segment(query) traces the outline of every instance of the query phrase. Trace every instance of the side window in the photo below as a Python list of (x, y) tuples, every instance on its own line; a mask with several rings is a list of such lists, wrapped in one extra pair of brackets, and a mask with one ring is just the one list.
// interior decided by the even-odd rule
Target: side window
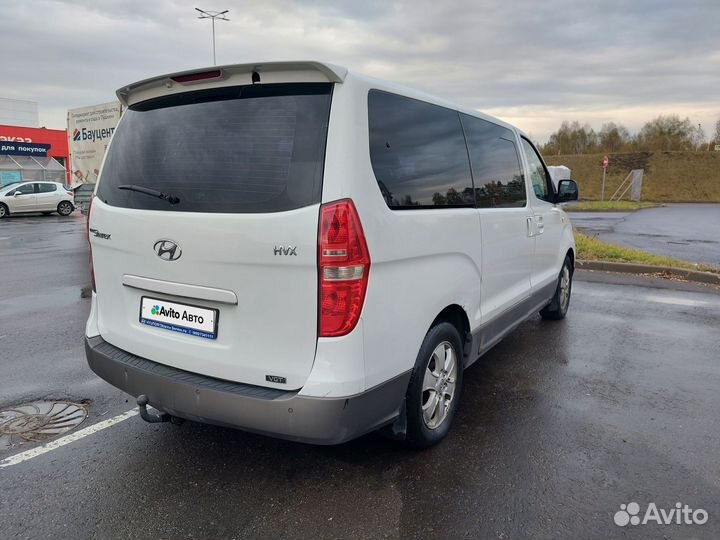
[(46, 193), (53, 192), (57, 191), (57, 186), (54, 184), (38, 184), (39, 189), (38, 193)]
[(472, 179), (465, 142), (458, 113), (446, 108), (398, 95), (372, 89), (368, 96), (370, 157), (375, 176), (384, 198), (390, 208), (399, 209), (474, 205)]
[(462, 123), (467, 141), (475, 187), (478, 208), (497, 208), (524, 207), (527, 199), (525, 185), (520, 160), (512, 131), (496, 124), (471, 116), (461, 114)]
[(29, 183), (22, 185), (16, 189), (14, 193), (18, 192), (21, 194), (33, 194), (35, 191), (35, 184)]
[(530, 173), (530, 178), (535, 195), (540, 199), (548, 202), (552, 202), (552, 193), (549, 184), (550, 179), (546, 169), (541, 159), (532, 145), (523, 137), (522, 142), (523, 148), (528, 162)]

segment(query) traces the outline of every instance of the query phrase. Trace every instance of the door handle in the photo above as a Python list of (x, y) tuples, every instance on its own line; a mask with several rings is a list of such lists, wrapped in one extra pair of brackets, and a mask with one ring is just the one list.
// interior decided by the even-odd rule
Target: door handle
[(534, 235), (533, 218), (531, 217), (527, 217), (526, 219), (527, 231), (528, 237), (533, 237)]

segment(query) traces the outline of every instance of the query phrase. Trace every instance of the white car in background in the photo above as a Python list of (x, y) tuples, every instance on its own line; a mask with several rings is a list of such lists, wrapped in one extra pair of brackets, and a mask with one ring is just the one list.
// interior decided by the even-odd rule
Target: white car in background
[(0, 219), (12, 214), (40, 212), (47, 215), (55, 211), (62, 216), (69, 216), (75, 208), (73, 192), (69, 191), (61, 183), (46, 181), (34, 181), (32, 182), (20, 182), (0, 187)]

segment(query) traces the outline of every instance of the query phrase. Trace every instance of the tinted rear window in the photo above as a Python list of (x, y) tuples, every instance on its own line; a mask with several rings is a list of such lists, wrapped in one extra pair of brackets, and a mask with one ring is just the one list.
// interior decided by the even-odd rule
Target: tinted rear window
[(44, 193), (53, 192), (57, 191), (57, 186), (54, 184), (38, 184), (38, 192), (40, 193)]
[(465, 133), (470, 157), (478, 207), (485, 208), (523, 207), (526, 203), (526, 188), (513, 132), (506, 128), (479, 118), (461, 114), (461, 118)]
[(377, 90), (370, 90), (368, 98), (370, 153), (373, 170), (381, 191), (389, 207), (399, 209), (445, 206), (474, 206), (474, 199), (469, 160), (458, 112), (437, 105)]
[[(328, 83), (262, 85), (224, 88), (192, 92), (150, 100), (132, 107), (124, 113), (107, 155), (97, 194), (105, 202), (118, 207), (171, 211), (235, 213), (278, 212), (306, 206), (320, 202), (323, 170), (332, 85)], [(177, 197), (180, 201), (175, 204), (141, 193), (118, 189), (121, 185), (137, 185)]]

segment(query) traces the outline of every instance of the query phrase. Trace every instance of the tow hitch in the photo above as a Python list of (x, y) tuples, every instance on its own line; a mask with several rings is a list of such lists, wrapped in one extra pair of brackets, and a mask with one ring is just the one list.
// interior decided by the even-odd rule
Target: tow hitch
[(163, 412), (156, 414), (148, 412), (147, 407), (149, 400), (146, 394), (141, 394), (137, 399), (137, 404), (139, 408), (139, 413), (143, 420), (150, 423), (158, 423), (167, 422), (171, 420), (171, 415)]

